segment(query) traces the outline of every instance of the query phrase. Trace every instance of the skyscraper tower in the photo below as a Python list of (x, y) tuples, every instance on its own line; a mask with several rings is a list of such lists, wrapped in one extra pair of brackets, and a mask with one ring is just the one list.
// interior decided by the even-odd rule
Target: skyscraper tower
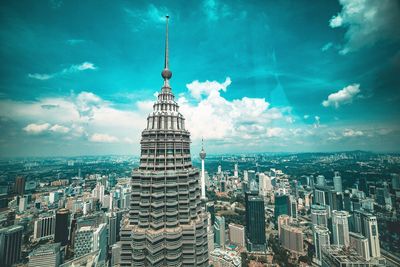
[(341, 193), (342, 191), (342, 179), (339, 172), (335, 170), (333, 180), (334, 186), (334, 190), (337, 192)]
[(199, 154), (199, 155), (201, 159), (201, 169), (201, 199), (205, 200), (206, 199), (205, 186), (205, 165), (204, 161), (206, 157), (206, 153), (204, 149), (203, 142), (203, 138), (202, 140), (202, 148), (200, 153)]
[(333, 242), (335, 245), (347, 247), (349, 246), (349, 232), (348, 221), (349, 213), (346, 211), (338, 211), (336, 210), (332, 212), (332, 224), (333, 238)]
[(123, 221), (121, 232), (121, 259), (120, 266), (208, 266), (207, 215), (201, 204), (201, 196), (198, 170), (192, 166), (190, 151), (190, 134), (185, 128), (185, 121), (174, 98), (169, 82), (172, 76), (168, 61), (168, 17), (167, 15), (165, 53), (165, 61), (164, 68), (161, 74), (164, 82), (157, 100), (153, 106), (153, 110), (147, 118), (147, 127), (142, 131), (140, 166), (132, 171), (130, 209), (128, 218)]

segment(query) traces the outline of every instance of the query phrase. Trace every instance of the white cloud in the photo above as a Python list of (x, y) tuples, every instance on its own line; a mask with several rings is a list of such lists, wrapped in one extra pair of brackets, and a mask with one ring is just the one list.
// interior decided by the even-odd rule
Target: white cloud
[(321, 49), (322, 51), (326, 51), (330, 49), (333, 45), (333, 43), (332, 42), (328, 42), (328, 43), (324, 45)]
[(345, 129), (343, 133), (343, 136), (348, 137), (353, 137), (362, 136), (364, 135), (363, 131), (359, 130), (347, 129)]
[(319, 116), (315, 116), (314, 118), (315, 120), (314, 124), (314, 128), (319, 128), (320, 126), (320, 117)]
[(201, 99), (201, 96), (207, 96), (214, 92), (218, 92), (221, 90), (225, 92), (226, 92), (227, 87), (231, 84), (231, 80), (228, 76), (225, 81), (222, 83), (220, 83), (216, 81), (210, 81), (200, 82), (197, 80), (194, 81), (189, 84), (185, 85), (189, 90), (191, 94), (191, 96), (197, 99)]
[(263, 98), (254, 98), (244, 97), (240, 99), (228, 100), (221, 96), (220, 91), (227, 91), (227, 87), (232, 83), (228, 76), (223, 84), (215, 81), (207, 81), (203, 82), (195, 81), (186, 85), (190, 94), (188, 97), (181, 95), (178, 99), (178, 103), (181, 107), (181, 111), (185, 117), (187, 122), (187, 129), (190, 129), (193, 138), (198, 140), (202, 138), (218, 140), (224, 141), (236, 139), (246, 139), (259, 140), (267, 136), (267, 127), (273, 122), (284, 124), (290, 123), (290, 116), (286, 116), (290, 109), (284, 108), (270, 108), (270, 104)]
[(327, 99), (322, 102), (322, 105), (325, 107), (333, 106), (337, 108), (341, 105), (350, 103), (352, 102), (354, 97), (360, 92), (360, 85), (358, 84), (353, 84), (347, 86), (335, 93), (330, 94)]
[(84, 62), (82, 63), (77, 65), (73, 65), (58, 72), (50, 74), (42, 74), (36, 73), (32, 74), (28, 74), (28, 77), (33, 79), (42, 80), (46, 80), (51, 79), (58, 76), (70, 73), (74, 73), (87, 70), (96, 70), (97, 68), (93, 63), (89, 62)]
[(69, 128), (61, 125), (56, 124), (54, 125), (53, 126), (49, 128), (49, 130), (56, 133), (60, 133), (64, 134), (69, 132), (70, 130)]
[(345, 35), (346, 42), (340, 51), (341, 54), (346, 54), (357, 50), (362, 47), (372, 45), (381, 40), (398, 40), (400, 37), (400, 13), (399, 1), (395, 0), (355, 0), (338, 0), (342, 6), (342, 9), (339, 14), (333, 16), (329, 22), (330, 27), (334, 28), (343, 27), (347, 29)]
[(92, 63), (88, 62), (85, 62), (79, 65), (74, 65), (73, 68), (75, 68), (80, 71), (84, 70), (88, 70), (89, 69), (94, 70), (98, 68)]
[(279, 137), (283, 134), (284, 130), (282, 128), (276, 127), (272, 127), (274, 128), (267, 128), (266, 136), (270, 138), (273, 137)]
[(95, 133), (90, 136), (89, 141), (93, 142), (104, 143), (114, 143), (119, 141), (117, 137), (111, 135), (98, 133)]
[(308, 116), (310, 115), (306, 114), (302, 117), (306, 120), (310, 117)]
[(28, 74), (28, 77), (33, 79), (42, 80), (47, 80), (52, 78), (54, 76), (49, 74), (43, 74), (35, 73), (33, 74)]
[(50, 125), (49, 123), (38, 124), (32, 123), (23, 128), (24, 132), (25, 131), (29, 134), (38, 134), (42, 133), (47, 130), (49, 129)]

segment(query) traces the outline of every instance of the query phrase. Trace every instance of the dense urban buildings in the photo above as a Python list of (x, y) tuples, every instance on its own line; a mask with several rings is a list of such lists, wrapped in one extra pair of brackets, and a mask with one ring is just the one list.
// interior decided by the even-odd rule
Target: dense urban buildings
[[(15, 14), (33, 14), (36, 21), (39, 8), (2, 17), (0, 36), (9, 28), (13, 33), (0, 51), (0, 57), (23, 54), (12, 48), (11, 43), (17, 39), (18, 47), (24, 44), (19, 38), (23, 32), (29, 35), (29, 55), (14, 61), (2, 60), (6, 67), (0, 69), (0, 73), (22, 68), (34, 53), (46, 54), (49, 60), (55, 57), (52, 49), (34, 49), (40, 46), (34, 41), (41, 36), (34, 28), (44, 29), (53, 35), (46, 43), (67, 43), (69, 49), (64, 56), (72, 61), (86, 49), (110, 44), (118, 48), (119, 59), (112, 53), (101, 53), (102, 60), (64, 67), (57, 72), (46, 74), (29, 70), (14, 76), (22, 77), (23, 91), (8, 85), (6, 93), (0, 92), (0, 144), (5, 158), (0, 158), (0, 267), (129, 267), (141, 266), (286, 267), (324, 266), (359, 267), (400, 266), (400, 153), (339, 151), (350, 143), (370, 149), (370, 140), (377, 137), (380, 150), (387, 146), (387, 136), (399, 139), (399, 126), (390, 128), (380, 121), (379, 128), (344, 128), (344, 115), (351, 112), (341, 105), (357, 104), (361, 101), (375, 102), (376, 93), (360, 81), (365, 74), (349, 75), (349, 68), (338, 65), (341, 73), (357, 78), (356, 83), (329, 95), (315, 110), (286, 91), (288, 100), (295, 100), (310, 109), (304, 115), (299, 108), (271, 104), (276, 92), (262, 86), (258, 98), (229, 99), (226, 88), (232, 84), (236, 95), (243, 89), (250, 93), (252, 83), (276, 82), (278, 89), (289, 80), (300, 79), (302, 83), (330, 85), (331, 81), (320, 82), (305, 75), (286, 75), (282, 62), (291, 52), (279, 43), (270, 52), (256, 42), (243, 44), (241, 39), (252, 39), (256, 35), (248, 22), (259, 20), (242, 5), (239, 13), (232, 11), (229, 1), (197, 1), (204, 6), (201, 14), (196, 14), (193, 3), (182, 12), (143, 2), (144, 9), (131, 9), (125, 0), (116, 12), (112, 2), (106, 13), (112, 15), (111, 22), (100, 12), (109, 27), (124, 12), (129, 30), (136, 37), (133, 48), (126, 35), (106, 39), (84, 38), (93, 29), (85, 25), (79, 35), (59, 34), (44, 27), (33, 27)], [(322, 12), (307, 22), (330, 17), (330, 27), (346, 27), (349, 44), (354, 44), (349, 33), (362, 32), (367, 41), (376, 33), (386, 17), (377, 11), (384, 10), (397, 14), (398, 9), (385, 6), (395, 1), (374, 1), (384, 6), (375, 10), (372, 1), (340, 1), (340, 5), (355, 4), (332, 16)], [(148, 53), (154, 52), (154, 60), (163, 60), (162, 84), (154, 102), (136, 91), (114, 91), (101, 97), (92, 92), (73, 92), (91, 84), (84, 82), (84, 73), (110, 73), (100, 84), (105, 87), (153, 87), (155, 79), (143, 69), (156, 67)], [(159, 14), (167, 10), (178, 15), (173, 25), (173, 40), (183, 45), (173, 56), (179, 78), (177, 89), (171, 87), (172, 73), (169, 64), (169, 21)], [(26, 157), (8, 157), (14, 146), (20, 146), (19, 142), (9, 143), (6, 138), (20, 140), (26, 150), (39, 154), (55, 149), (75, 155), (84, 150), (89, 156)], [(315, 45), (305, 42), (316, 51), (305, 55), (312, 58), (317, 51), (327, 55), (339, 51), (343, 61), (350, 59), (369, 68), (378, 64), (362, 64), (340, 45), (335, 43), (319, 48), (326, 36)], [(70, 91), (61, 98), (47, 98), (30, 93), (36, 82), (44, 92), (55, 89), (55, 80), (62, 80)], [(245, 28), (231, 36), (246, 36), (231, 42), (222, 42), (224, 31), (217, 31), (218, 38), (208, 38), (207, 32), (220, 24), (232, 31), (239, 22)], [(248, 60), (241, 55), (248, 50), (254, 52), (262, 50), (262, 55), (250, 61), (251, 65), (271, 59), (275, 70), (271, 73), (263, 67), (246, 69)], [(129, 77), (117, 76), (107, 62), (108, 57), (115, 63), (129, 58)], [(224, 84), (214, 81), (200, 82), (214, 73), (210, 70), (221, 62), (228, 75)], [(349, 18), (364, 9), (370, 12), (358, 19), (380, 19), (369, 31), (362, 31), (363, 24)], [(186, 31), (182, 22), (187, 18), (208, 21)], [(260, 9), (271, 23), (262, 24), (263, 32), (276, 28), (268, 9)], [(286, 151), (315, 150), (331, 148), (339, 152), (258, 152), (264, 150), (275, 151), (280, 148)], [(98, 10), (71, 9), (89, 21)], [(389, 109), (398, 110), (397, 104), (384, 92), (380, 95)], [(128, 155), (105, 153), (116, 147), (130, 148)], [(397, 49), (389, 64), (380, 64), (387, 68), (400, 65)], [(53, 12), (61, 15), (60, 6), (68, 4), (50, 0)], [(23, 102), (7, 98), (15, 89), (24, 97)], [(105, 32), (101, 21), (95, 20), (102, 34), (119, 30), (117, 25)], [(165, 39), (157, 38), (164, 30), (166, 21), (165, 55), (159, 57)], [(285, 7), (279, 23), (292, 18), (286, 14), (292, 8)], [(316, 146), (307, 146), (298, 139), (302, 134)], [(122, 109), (115, 108), (113, 98), (123, 98)], [(51, 26), (68, 25), (71, 31), (77, 25), (63, 21)], [(207, 43), (217, 44), (216, 51), (205, 50)], [(82, 147), (71, 149), (71, 140), (79, 141)], [(16, 105), (23, 107), (9, 112), (2, 108)], [(319, 76), (330, 71), (314, 67)], [(43, 62), (34, 61), (30, 66), (45, 67)], [(72, 83), (72, 75), (80, 76), (79, 83)], [(341, 128), (328, 127), (330, 119)], [(241, 48), (233, 53), (228, 48), (235, 45)], [(196, 80), (188, 85), (185, 74)], [(308, 11), (326, 4), (309, 5)], [(283, 34), (286, 42), (296, 35)], [(32, 116), (44, 111), (46, 115), (39, 118)], [(189, 60), (194, 70), (184, 68)], [(102, 126), (97, 129), (100, 111)], [(308, 95), (302, 90), (296, 90), (296, 94)], [(195, 57), (188, 60), (186, 50)], [(137, 52), (144, 45), (146, 53)], [(297, 1), (292, 1), (290, 7), (296, 7)], [(350, 92), (354, 100), (344, 96)], [(294, 58), (303, 67), (304, 61)], [(375, 114), (379, 107), (369, 110)], [(329, 109), (335, 113), (321, 113)], [(287, 122), (289, 128), (280, 128)], [(182, 92), (185, 83), (188, 91)], [(269, 6), (277, 6), (281, 0)]]

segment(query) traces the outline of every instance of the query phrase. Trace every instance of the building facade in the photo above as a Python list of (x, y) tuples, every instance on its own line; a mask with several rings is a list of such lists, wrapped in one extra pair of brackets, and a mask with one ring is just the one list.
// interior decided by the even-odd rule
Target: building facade
[(147, 119), (146, 128), (142, 131), (140, 166), (132, 172), (132, 187), (129, 216), (124, 222), (121, 232), (121, 266), (208, 266), (207, 223), (207, 216), (202, 205), (199, 178), (199, 171), (192, 166), (190, 151), (190, 133), (186, 130), (184, 117), (180, 112), (170, 85), (172, 73), (169, 69), (168, 56), (168, 16), (165, 52), (165, 64), (162, 73), (164, 83), (151, 112)]

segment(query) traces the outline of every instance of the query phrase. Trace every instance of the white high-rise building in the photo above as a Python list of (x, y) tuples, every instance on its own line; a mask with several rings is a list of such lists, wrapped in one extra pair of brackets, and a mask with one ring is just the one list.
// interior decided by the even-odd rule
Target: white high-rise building
[(245, 247), (245, 228), (244, 226), (232, 223), (231, 223), (228, 225), (229, 229), (229, 236), (230, 242), (237, 245), (241, 247)]
[(350, 232), (350, 247), (357, 251), (358, 254), (368, 261), (370, 260), (370, 256), (369, 243), (367, 238), (360, 234), (352, 232)]
[(342, 192), (342, 179), (339, 172), (335, 171), (334, 174), (333, 180), (334, 186), (334, 190), (337, 192)]
[(318, 263), (322, 262), (321, 261), (322, 255), (322, 250), (324, 247), (328, 247), (330, 244), (330, 240), (329, 229), (325, 226), (318, 225), (314, 225), (313, 228), (313, 237), (315, 249), (315, 255)]
[(238, 165), (239, 164), (235, 163), (234, 168), (234, 173), (233, 175), (236, 179), (238, 176)]
[(320, 186), (324, 186), (326, 185), (326, 181), (324, 176), (322, 175), (318, 175), (317, 178), (317, 185)]
[(367, 214), (369, 215), (363, 216), (363, 220), (365, 232), (365, 237), (367, 237), (369, 242), (370, 252), (370, 256), (373, 258), (377, 257), (381, 257), (380, 246), (378, 229), (377, 218), (371, 214)]
[(270, 176), (269, 176), (264, 173), (260, 173), (259, 176), (259, 191), (260, 195), (264, 196), (271, 192), (272, 190), (272, 185), (271, 181)]
[(25, 197), (20, 197), (19, 202), (18, 211), (22, 213), (23, 212), (27, 209), (28, 203), (28, 199), (25, 195)]
[(325, 206), (314, 204), (312, 205), (311, 206), (311, 216), (312, 224), (314, 225), (327, 226), (328, 224), (328, 213)]
[(55, 192), (50, 192), (49, 195), (49, 200), (50, 204), (52, 204), (58, 202), (59, 199), (59, 195), (58, 191), (53, 191)]
[(334, 210), (332, 213), (332, 222), (333, 240), (333, 244), (341, 246), (348, 247), (349, 245), (349, 230), (348, 221), (349, 213), (346, 211), (340, 211)]
[(37, 241), (43, 239), (49, 239), (54, 238), (56, 221), (55, 220), (55, 215), (53, 214), (44, 214), (39, 216), (39, 218), (35, 220), (34, 225), (34, 230), (33, 239)]
[(75, 258), (77, 258), (86, 254), (99, 250), (100, 252), (99, 261), (105, 261), (107, 254), (107, 224), (103, 223), (97, 227), (93, 226), (84, 226), (79, 228), (76, 233), (75, 242), (74, 246)]

